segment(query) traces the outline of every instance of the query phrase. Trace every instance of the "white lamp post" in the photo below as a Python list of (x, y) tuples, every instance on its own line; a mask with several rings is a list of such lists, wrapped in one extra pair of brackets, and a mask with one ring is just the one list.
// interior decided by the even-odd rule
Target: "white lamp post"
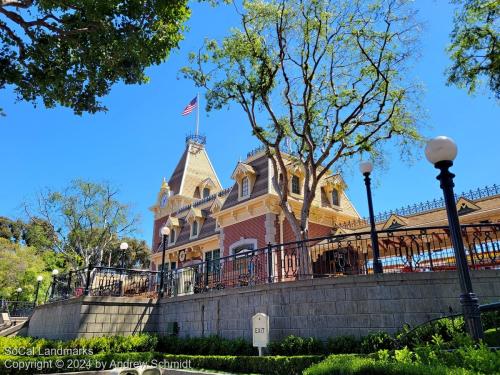
[(122, 269), (125, 268), (124, 262), (125, 260), (125, 253), (128, 248), (129, 247), (127, 242), (122, 242), (120, 245), (120, 249), (122, 253), (121, 256), (121, 267)]
[(457, 154), (457, 147), (455, 142), (450, 138), (443, 136), (439, 136), (428, 141), (425, 151), (426, 158), (441, 172), (437, 177), (440, 182), (440, 186), (443, 191), (451, 238), (454, 250), (462, 294), (461, 293), (460, 299), (468, 332), (476, 340), (483, 338), (483, 331), (480, 318), (479, 302), (478, 299), (473, 291), (472, 284), (461, 232), (454, 194), (454, 184), (453, 179), (455, 175), (449, 171)]

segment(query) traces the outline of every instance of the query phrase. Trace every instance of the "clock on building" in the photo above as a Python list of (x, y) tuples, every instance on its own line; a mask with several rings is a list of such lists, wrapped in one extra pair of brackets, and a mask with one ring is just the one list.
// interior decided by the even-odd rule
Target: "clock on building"
[(168, 199), (168, 198), (167, 194), (163, 194), (161, 197), (160, 203), (160, 207), (162, 207), (162, 208), (166, 206)]

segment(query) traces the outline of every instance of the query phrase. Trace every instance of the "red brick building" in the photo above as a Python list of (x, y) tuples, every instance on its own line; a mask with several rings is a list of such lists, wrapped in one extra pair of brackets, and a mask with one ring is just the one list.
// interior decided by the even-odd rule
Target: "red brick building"
[[(234, 181), (233, 185), (225, 189), (221, 185), (203, 144), (189, 140), (185, 150), (169, 180), (164, 179), (154, 205), (150, 208), (154, 215), (152, 269), (157, 270), (161, 263), (161, 239), (160, 230), (165, 225), (170, 228), (166, 257), (166, 268), (172, 269), (264, 247), (269, 243), (273, 244), (294, 241), (295, 237), (291, 227), (285, 218), (278, 204), (278, 196), (271, 181), (273, 172), (271, 162), (262, 150), (249, 154), (246, 160), (237, 163), (231, 177)], [(327, 172), (319, 185), (311, 210), (309, 232), (310, 237), (328, 236), (338, 223), (360, 218), (344, 191), (345, 185), (340, 175)], [(299, 167), (290, 162), (287, 168), (290, 182), (290, 205), (298, 215), (301, 207), (301, 194), (304, 176)]]

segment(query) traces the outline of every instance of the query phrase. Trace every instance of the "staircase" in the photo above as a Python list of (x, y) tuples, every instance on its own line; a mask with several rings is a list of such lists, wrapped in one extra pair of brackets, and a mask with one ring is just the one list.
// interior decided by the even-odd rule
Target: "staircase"
[(4, 337), (15, 336), (21, 333), (26, 330), (29, 324), (29, 317), (11, 317), (6, 313), (2, 313), (0, 320), (0, 337)]

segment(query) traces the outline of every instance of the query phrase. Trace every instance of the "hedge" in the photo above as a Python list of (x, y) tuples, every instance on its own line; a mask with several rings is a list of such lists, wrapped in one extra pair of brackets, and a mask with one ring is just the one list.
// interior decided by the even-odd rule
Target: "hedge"
[[(79, 360), (85, 360), (86, 367), (80, 370), (95, 370), (102, 369), (99, 364), (105, 363), (109, 365), (112, 361), (119, 362), (138, 362), (150, 364), (154, 361), (181, 362), (190, 360), (191, 368), (224, 371), (236, 373), (254, 373), (276, 375), (295, 375), (302, 374), (305, 369), (322, 360), (324, 356), (295, 356), (291, 357), (279, 356), (266, 356), (262, 357), (250, 356), (202, 356), (180, 355), (167, 355), (155, 352), (149, 353), (102, 353), (91, 356), (28, 357), (0, 355), (0, 373), (5, 375), (16, 374), (30, 374), (37, 373), (42, 374), (58, 372), (76, 371), (73, 365)], [(34, 363), (64, 361), (64, 365), (62, 369), (55, 368), (55, 365), (50, 368), (27, 368), (23, 370), (8, 368), (7, 364), (13, 361), (27, 363)]]
[(398, 375), (471, 375), (477, 373), (461, 368), (449, 368), (442, 366), (430, 366), (422, 364), (410, 363), (402, 363), (378, 360), (368, 357), (363, 357), (356, 355), (331, 355), (321, 362), (312, 366), (304, 372), (304, 375)]
[(7, 349), (22, 348), (31, 348), (42, 351), (46, 349), (80, 349), (84, 348), (90, 350), (95, 354), (106, 352), (117, 353), (140, 352), (159, 352), (171, 354), (210, 355), (243, 355), (250, 356), (257, 355), (257, 348), (254, 348), (250, 342), (244, 339), (227, 339), (215, 336), (184, 338), (169, 336), (162, 336), (147, 334), (138, 334), (127, 336), (116, 336), (83, 338), (79, 338), (67, 341), (28, 337), (0, 337), (0, 354), (13, 354), (7, 352)]

